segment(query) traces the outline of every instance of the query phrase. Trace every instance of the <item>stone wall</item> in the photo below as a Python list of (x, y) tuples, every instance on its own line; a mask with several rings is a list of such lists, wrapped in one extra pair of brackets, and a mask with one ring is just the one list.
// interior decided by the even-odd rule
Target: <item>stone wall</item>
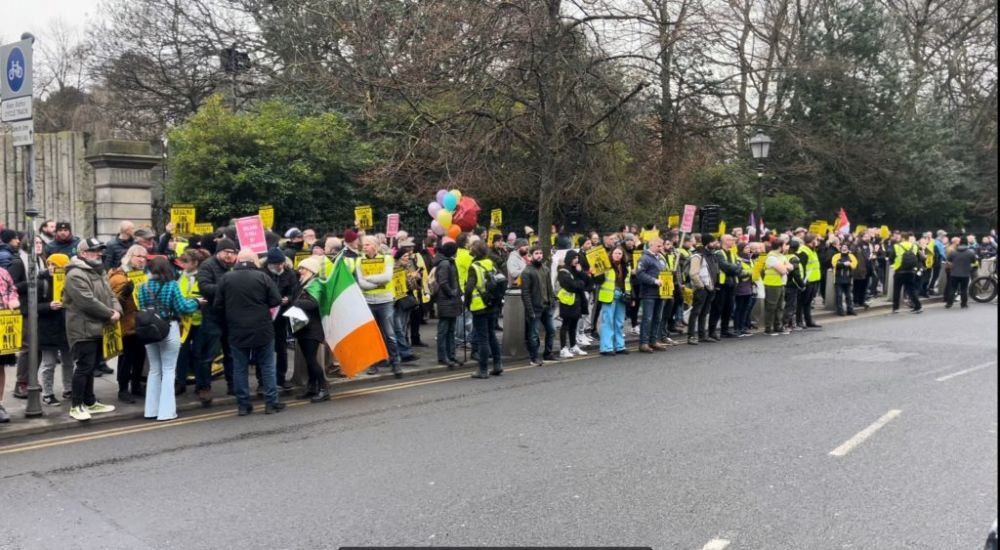
[[(71, 221), (75, 235), (96, 236), (104, 241), (117, 233), (119, 222), (130, 219), (139, 227), (152, 224), (152, 191), (160, 186), (162, 155), (159, 148), (147, 142), (112, 140), (92, 140), (88, 135), (78, 132), (61, 132), (57, 134), (35, 134), (35, 188), (36, 204), (40, 212), (36, 225), (47, 219)], [(0, 181), (2, 188), (0, 195), (0, 220), (9, 226), (25, 229), (25, 167), (24, 148), (13, 148), (8, 137), (0, 134)]]

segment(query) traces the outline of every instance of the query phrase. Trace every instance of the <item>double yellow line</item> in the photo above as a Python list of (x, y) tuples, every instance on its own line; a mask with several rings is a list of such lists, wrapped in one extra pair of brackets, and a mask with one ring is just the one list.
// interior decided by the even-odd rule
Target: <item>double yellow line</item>
[[(213, 420), (237, 416), (237, 410), (225, 410), (172, 421), (114, 428), (88, 433), (53, 438), (40, 441), (12, 445), (0, 448), (0, 455), (11, 454), (52, 447), (98, 440), (106, 438), (188, 425)], [(470, 374), (466, 371), (424, 380), (418, 380), (371, 388), (352, 390), (334, 394), (331, 398), (335, 400), (401, 390), (421, 386), (469, 378)], [(598, 355), (590, 355), (551, 363), (549, 365), (563, 364), (594, 357), (601, 357)], [(287, 403), (287, 408), (309, 404), (309, 400), (295, 400)], [(504, 369), (505, 373), (537, 367), (527, 365)]]

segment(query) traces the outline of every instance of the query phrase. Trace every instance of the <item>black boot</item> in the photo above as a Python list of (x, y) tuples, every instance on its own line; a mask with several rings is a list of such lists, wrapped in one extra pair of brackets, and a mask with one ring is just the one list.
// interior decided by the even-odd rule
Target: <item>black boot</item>
[(330, 400), (330, 394), (328, 388), (320, 387), (316, 393), (310, 400), (311, 403), (318, 403)]

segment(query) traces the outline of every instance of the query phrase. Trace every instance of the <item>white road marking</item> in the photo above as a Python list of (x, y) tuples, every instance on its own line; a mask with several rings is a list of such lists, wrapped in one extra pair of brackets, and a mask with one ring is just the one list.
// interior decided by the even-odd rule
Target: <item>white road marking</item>
[(944, 376), (934, 379), (938, 382), (941, 382), (966, 374), (989, 367), (994, 363), (992, 362), (982, 364)]
[(897, 409), (892, 409), (872, 424), (829, 453), (830, 456), (843, 457), (870, 437), (894, 418), (899, 415), (902, 411)]
[(723, 550), (727, 548), (730, 544), (730, 540), (720, 539), (717, 538), (710, 541), (703, 546), (702, 550)]

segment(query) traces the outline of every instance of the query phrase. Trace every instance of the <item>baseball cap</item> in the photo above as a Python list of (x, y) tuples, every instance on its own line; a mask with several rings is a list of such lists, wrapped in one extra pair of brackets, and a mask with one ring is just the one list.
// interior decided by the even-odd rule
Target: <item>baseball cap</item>
[(83, 240), (79, 243), (77, 248), (78, 252), (104, 250), (107, 246), (96, 238), (92, 237)]
[(151, 239), (155, 237), (155, 233), (151, 230), (146, 228), (135, 229), (134, 236), (135, 238), (140, 240)]

